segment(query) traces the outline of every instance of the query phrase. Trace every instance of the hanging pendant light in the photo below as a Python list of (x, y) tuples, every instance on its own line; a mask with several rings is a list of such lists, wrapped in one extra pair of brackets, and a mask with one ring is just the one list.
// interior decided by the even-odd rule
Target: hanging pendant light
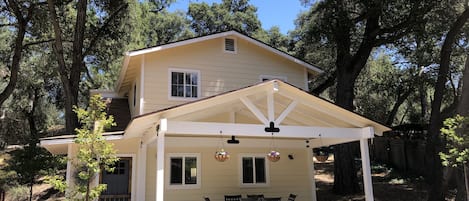
[(271, 148), (271, 150), (267, 155), (268, 160), (272, 162), (276, 162), (280, 160), (280, 152), (276, 151), (274, 147), (274, 141), (273, 134), (272, 132)]
[(220, 146), (219, 148), (215, 153), (214, 157), (217, 161), (222, 162), (223, 162), (229, 159), (230, 157), (229, 153), (228, 152), (224, 150), (224, 146), (223, 142), (222, 131), (220, 131)]

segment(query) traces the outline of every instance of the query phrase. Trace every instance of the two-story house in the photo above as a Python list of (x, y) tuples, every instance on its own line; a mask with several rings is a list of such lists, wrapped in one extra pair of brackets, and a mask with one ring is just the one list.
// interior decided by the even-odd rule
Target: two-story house
[[(337, 106), (330, 102), (307, 93), (309, 77), (318, 76), (322, 71), (314, 66), (247, 36), (234, 31), (228, 31), (154, 47), (127, 52), (115, 89), (111, 91), (92, 91), (112, 99), (108, 113), (115, 116), (118, 126), (105, 133), (106, 139), (113, 143), (121, 158), (114, 172), (105, 172), (97, 176), (96, 182), (108, 183), (108, 188), (102, 197), (111, 200), (201, 201), (205, 196), (213, 200), (223, 200), (224, 196), (238, 194), (244, 197), (248, 194), (262, 194), (266, 197), (282, 197), (285, 201), (289, 194), (296, 194), (299, 201), (316, 200), (313, 157), (312, 148), (360, 140), (365, 194), (368, 201), (373, 199), (367, 140), (388, 130), (387, 127)], [(76, 154), (77, 146), (73, 142), (73, 135), (41, 139), (41, 145), (54, 154), (66, 154), (71, 158)], [(69, 161), (67, 168), (67, 181), (73, 181), (73, 167)]]

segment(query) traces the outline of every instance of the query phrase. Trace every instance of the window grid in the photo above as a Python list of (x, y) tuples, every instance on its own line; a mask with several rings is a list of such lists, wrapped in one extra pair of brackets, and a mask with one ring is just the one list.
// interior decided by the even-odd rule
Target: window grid
[(171, 97), (182, 98), (198, 98), (199, 94), (198, 95), (199, 87), (199, 73), (197, 72), (189, 72), (173, 70), (171, 72), (171, 84), (170, 91)]
[(266, 185), (267, 183), (267, 176), (266, 161), (265, 157), (253, 156), (243, 156), (241, 162), (242, 160), (241, 167), (242, 170), (241, 175), (241, 183), (245, 185)]
[(168, 178), (168, 188), (173, 189), (187, 189), (200, 188), (200, 155), (196, 154), (181, 154), (169, 154), (168, 158), (168, 162), (169, 174), (167, 174)]

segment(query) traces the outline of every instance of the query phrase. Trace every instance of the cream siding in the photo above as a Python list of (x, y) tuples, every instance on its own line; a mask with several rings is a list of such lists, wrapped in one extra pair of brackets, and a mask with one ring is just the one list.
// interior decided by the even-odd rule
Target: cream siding
[(305, 75), (304, 67), (286, 59), (278, 56), (246, 41), (238, 38), (236, 41), (237, 53), (225, 53), (223, 50), (224, 38), (218, 38), (201, 42), (156, 52), (145, 55), (145, 68), (144, 76), (145, 84), (144, 88), (145, 94), (145, 100), (144, 113), (150, 112), (187, 102), (167, 99), (169, 95), (168, 88), (169, 83), (168, 68), (192, 69), (200, 71), (201, 89), (201, 98), (252, 85), (260, 81), (259, 75), (267, 75), (287, 77), (288, 82), (300, 88), (305, 88)]
[[(241, 187), (239, 170), (240, 166), (239, 154), (258, 154), (265, 155), (270, 149), (270, 144), (265, 141), (258, 148), (249, 146), (243, 148), (243, 143), (247, 144), (256, 139), (242, 139), (240, 144), (236, 145), (228, 145), (224, 148), (230, 153), (231, 158), (224, 162), (219, 162), (215, 160), (213, 156), (218, 147), (217, 138), (211, 146), (212, 141), (200, 144), (196, 147), (191, 146), (185, 147), (181, 144), (175, 143), (182, 141), (168, 138), (166, 143), (165, 158), (168, 154), (179, 153), (196, 153), (201, 155), (201, 189), (169, 189), (165, 188), (164, 200), (193, 201), (200, 201), (204, 196), (208, 196), (213, 200), (223, 200), (224, 194), (240, 194), (244, 197), (248, 194), (255, 194), (262, 193), (268, 197), (275, 197), (279, 196), (286, 200), (290, 192), (300, 195), (296, 200), (301, 201), (312, 200), (310, 191), (311, 187), (306, 157), (308, 156), (307, 151), (311, 151), (302, 147), (296, 147), (290, 148), (282, 146), (282, 141), (277, 139), (275, 142), (281, 147), (277, 149), (282, 155), (281, 160), (274, 163), (267, 160), (267, 165), (269, 168), (270, 185), (266, 187)], [(148, 147), (147, 162), (146, 200), (155, 200), (156, 158), (156, 146)], [(295, 158), (292, 160), (288, 159), (288, 154), (292, 154)], [(165, 170), (166, 179), (170, 172), (169, 168)], [(167, 185), (167, 179), (164, 184)]]

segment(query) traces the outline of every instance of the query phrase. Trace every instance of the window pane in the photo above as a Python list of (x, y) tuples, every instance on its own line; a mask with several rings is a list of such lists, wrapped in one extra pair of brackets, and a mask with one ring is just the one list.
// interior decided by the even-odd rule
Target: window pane
[(198, 95), (197, 86), (192, 86), (192, 97), (198, 97)]
[(194, 157), (186, 157), (185, 160), (185, 184), (197, 184), (197, 159)]
[(185, 97), (194, 97), (192, 95), (192, 91), (190, 86), (186, 86), (185, 89), (186, 89), (185, 93)]
[(170, 180), (170, 184), (182, 184), (182, 158), (171, 158), (171, 163), (170, 176), (171, 176)]
[(181, 84), (185, 83), (182, 81), (184, 81), (183, 76), (184, 78), (184, 73), (178, 72), (172, 72), (171, 81), (172, 84)]
[(265, 163), (265, 159), (263, 158), (255, 158), (255, 165), (256, 179), (256, 183), (266, 183)]
[(196, 85), (197, 85), (198, 80), (197, 77), (197, 73), (191, 73), (191, 83), (189, 84)]
[(252, 158), (248, 157), (243, 157), (242, 161), (243, 177), (243, 183), (254, 183), (253, 178), (253, 173), (254, 175), (253, 168), (253, 162)]

